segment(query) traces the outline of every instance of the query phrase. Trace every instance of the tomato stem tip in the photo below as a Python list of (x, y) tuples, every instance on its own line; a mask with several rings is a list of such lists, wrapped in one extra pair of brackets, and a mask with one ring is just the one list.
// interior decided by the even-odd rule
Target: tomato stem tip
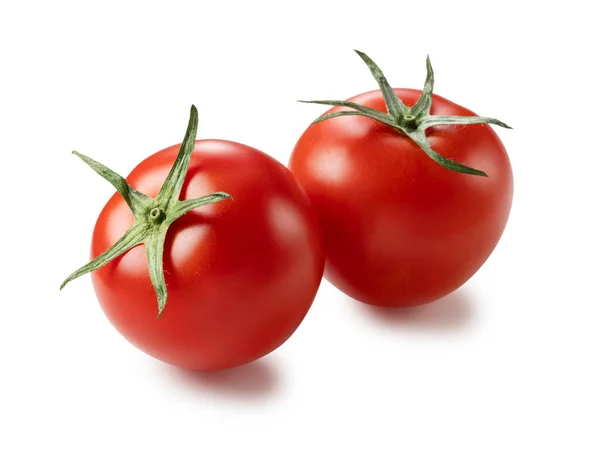
[(83, 275), (99, 269), (140, 243), (145, 245), (150, 278), (156, 294), (158, 306), (158, 317), (163, 313), (167, 300), (167, 290), (163, 267), (164, 244), (168, 229), (172, 223), (189, 211), (199, 207), (232, 198), (228, 193), (217, 192), (194, 199), (180, 201), (179, 199), (184, 180), (188, 170), (195, 144), (198, 124), (198, 113), (196, 107), (192, 104), (187, 130), (176, 159), (156, 198), (152, 198), (136, 190), (121, 176), (107, 167), (88, 157), (75, 151), (72, 152), (86, 163), (97, 173), (112, 184), (128, 205), (134, 216), (134, 223), (117, 242), (88, 263), (71, 274), (60, 286), (61, 291), (71, 281)]
[(495, 118), (475, 116), (437, 116), (430, 113), (433, 100), (434, 74), (429, 54), (426, 58), (426, 65), (427, 75), (420, 97), (414, 105), (409, 107), (405, 105), (388, 82), (379, 66), (368, 56), (363, 52), (355, 50), (367, 66), (375, 79), (382, 93), (386, 107), (386, 111), (381, 111), (349, 101), (333, 100), (317, 100), (311, 101), (299, 100), (299, 102), (325, 105), (346, 108), (346, 109), (326, 113), (316, 119), (311, 123), (316, 124), (333, 118), (358, 115), (373, 119), (390, 127), (400, 134), (406, 135), (411, 139), (432, 159), (441, 166), (450, 171), (479, 176), (488, 176), (485, 172), (454, 161), (441, 155), (432, 149), (425, 133), (428, 128), (438, 125), (454, 125), (491, 124), (511, 129), (508, 125)]

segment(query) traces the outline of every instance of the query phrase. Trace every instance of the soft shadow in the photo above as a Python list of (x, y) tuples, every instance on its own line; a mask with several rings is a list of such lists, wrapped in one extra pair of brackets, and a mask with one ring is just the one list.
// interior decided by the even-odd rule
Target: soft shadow
[(355, 305), (359, 305), (360, 310), (378, 324), (385, 326), (405, 326), (411, 328), (438, 331), (464, 330), (472, 321), (474, 316), (474, 308), (467, 292), (459, 289), (453, 293), (432, 303), (416, 307), (396, 308), (381, 307), (369, 305), (354, 301)]
[(260, 359), (249, 364), (225, 370), (215, 371), (199, 371), (185, 370), (170, 366), (164, 366), (170, 369), (170, 374), (177, 382), (186, 387), (202, 393), (206, 393), (238, 399), (263, 399), (277, 394), (281, 387), (281, 375), (274, 363), (268, 359)]

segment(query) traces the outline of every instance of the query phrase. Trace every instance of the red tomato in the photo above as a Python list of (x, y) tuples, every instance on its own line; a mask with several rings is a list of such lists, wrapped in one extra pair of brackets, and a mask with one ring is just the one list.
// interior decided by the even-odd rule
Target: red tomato
[[(365, 303), (384, 306), (407, 306), (423, 304), (439, 299), (462, 285), (481, 267), (497, 244), (506, 225), (512, 203), (513, 185), (511, 166), (505, 149), (495, 132), (487, 124), (433, 126), (425, 131), (431, 147), (442, 156), (486, 172), (488, 177), (457, 173), (444, 168), (434, 161), (412, 140), (390, 127), (373, 119), (357, 115), (332, 118), (310, 125), (296, 144), (290, 162), (290, 168), (316, 207), (323, 231), (326, 256), (325, 277), (346, 294)], [(430, 114), (448, 116), (474, 116), (473, 112), (434, 94)], [(357, 95), (349, 101), (386, 112), (386, 106), (380, 90)], [(393, 89), (406, 106), (413, 106), (421, 94), (419, 90)], [(327, 112), (341, 111), (340, 106)]]
[[(235, 198), (192, 210), (174, 222), (167, 232), (163, 260), (169, 300), (161, 317), (157, 319), (157, 298), (150, 279), (144, 245), (137, 246), (92, 273), (94, 289), (106, 316), (122, 335), (141, 350), (162, 361), (189, 369), (222, 369), (250, 362), (276, 349), (295, 331), (309, 310), (322, 278), (324, 258), (317, 218), (303, 190), (285, 167), (262, 152), (242, 144), (216, 140), (198, 140), (182, 187), (181, 200), (196, 198), (217, 191), (225, 191)], [(115, 194), (101, 212), (93, 233), (91, 256), (96, 257), (116, 242), (134, 222), (131, 210), (119, 194)], [(126, 179), (133, 187), (151, 197), (155, 198), (178, 154), (178, 145), (160, 151), (140, 163)]]

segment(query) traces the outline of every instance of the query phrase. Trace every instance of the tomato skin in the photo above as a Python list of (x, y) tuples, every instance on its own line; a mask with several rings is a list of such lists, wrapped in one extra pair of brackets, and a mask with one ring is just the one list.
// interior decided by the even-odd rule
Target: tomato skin
[[(329, 119), (309, 126), (297, 142), (288, 165), (306, 191), (317, 211), (322, 228), (326, 255), (325, 278), (349, 296), (368, 304), (384, 306), (410, 306), (428, 303), (447, 295), (465, 283), (485, 262), (501, 237), (509, 216), (513, 194), (512, 170), (506, 150), (495, 132), (487, 124), (435, 126), (427, 130), (428, 140), (434, 150), (447, 158), (487, 172), (488, 177), (461, 174), (444, 169), (430, 158), (414, 143), (388, 126), (361, 116), (346, 116)], [(475, 113), (434, 94), (431, 115), (471, 116)], [(353, 97), (350, 101), (386, 112), (385, 103), (380, 91), (372, 91)], [(406, 89), (393, 89), (406, 106), (413, 106), (422, 91)], [(342, 108), (336, 107), (326, 112), (336, 112)]]
[[(322, 277), (324, 258), (321, 236), (316, 215), (306, 195), (289, 170), (266, 154), (245, 145), (219, 140), (198, 140), (195, 145), (180, 199), (191, 199), (217, 191), (227, 192), (234, 198), (192, 210), (170, 225), (165, 244), (164, 266), (168, 295), (165, 311), (158, 319), (156, 295), (150, 280), (144, 245), (139, 245), (92, 274), (94, 288), (102, 308), (109, 320), (122, 335), (141, 350), (162, 361), (189, 369), (209, 370), (233, 367), (258, 359), (280, 346), (296, 330), (312, 304)], [(121, 196), (116, 193), (107, 203), (98, 218), (92, 238), (91, 256), (95, 257), (116, 242), (133, 223), (133, 215)], [(150, 156), (134, 169), (127, 180), (135, 189), (155, 198), (180, 149), (177, 144)]]

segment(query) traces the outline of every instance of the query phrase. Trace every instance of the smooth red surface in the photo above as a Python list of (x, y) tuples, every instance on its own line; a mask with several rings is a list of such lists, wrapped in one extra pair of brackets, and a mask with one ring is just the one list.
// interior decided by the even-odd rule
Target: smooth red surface
[[(296, 330), (311, 306), (322, 277), (324, 257), (317, 218), (306, 195), (292, 175), (284, 166), (258, 150), (232, 142), (200, 139), (196, 144), (180, 199), (190, 199), (218, 191), (228, 192), (234, 198), (193, 210), (175, 222), (168, 231), (164, 259), (168, 298), (163, 315), (158, 319), (156, 297), (149, 277), (144, 245), (138, 246), (92, 274), (94, 287), (105, 314), (121, 334), (138, 348), (163, 361), (189, 369), (222, 369), (250, 362), (276, 349)], [(115, 193), (101, 212), (94, 230), (91, 253), (94, 257), (116, 242), (133, 222), (133, 216), (121, 196)], [(138, 165), (127, 179), (133, 187), (152, 197), (156, 196), (180, 149), (177, 145), (154, 154)]]
[[(446, 170), (433, 161), (411, 140), (379, 122), (360, 116), (345, 116), (331, 119), (309, 126), (295, 146), (289, 167), (305, 189), (317, 210), (323, 231), (326, 256), (325, 277), (346, 294), (365, 303), (386, 306), (409, 306), (427, 303), (443, 297), (463, 284), (481, 267), (495, 247), (505, 227), (512, 203), (513, 183), (511, 166), (504, 147), (495, 132), (487, 125), (458, 125), (434, 127), (427, 130), (429, 141), (434, 150), (448, 158), (486, 172), (489, 177), (465, 175)], [(431, 115), (470, 115), (475, 113), (434, 94)], [(385, 112), (385, 104), (379, 90), (355, 96), (349, 100)], [(420, 90), (396, 89), (398, 96), (410, 107), (418, 100)], [(334, 112), (342, 108), (333, 108), (327, 112)]]

